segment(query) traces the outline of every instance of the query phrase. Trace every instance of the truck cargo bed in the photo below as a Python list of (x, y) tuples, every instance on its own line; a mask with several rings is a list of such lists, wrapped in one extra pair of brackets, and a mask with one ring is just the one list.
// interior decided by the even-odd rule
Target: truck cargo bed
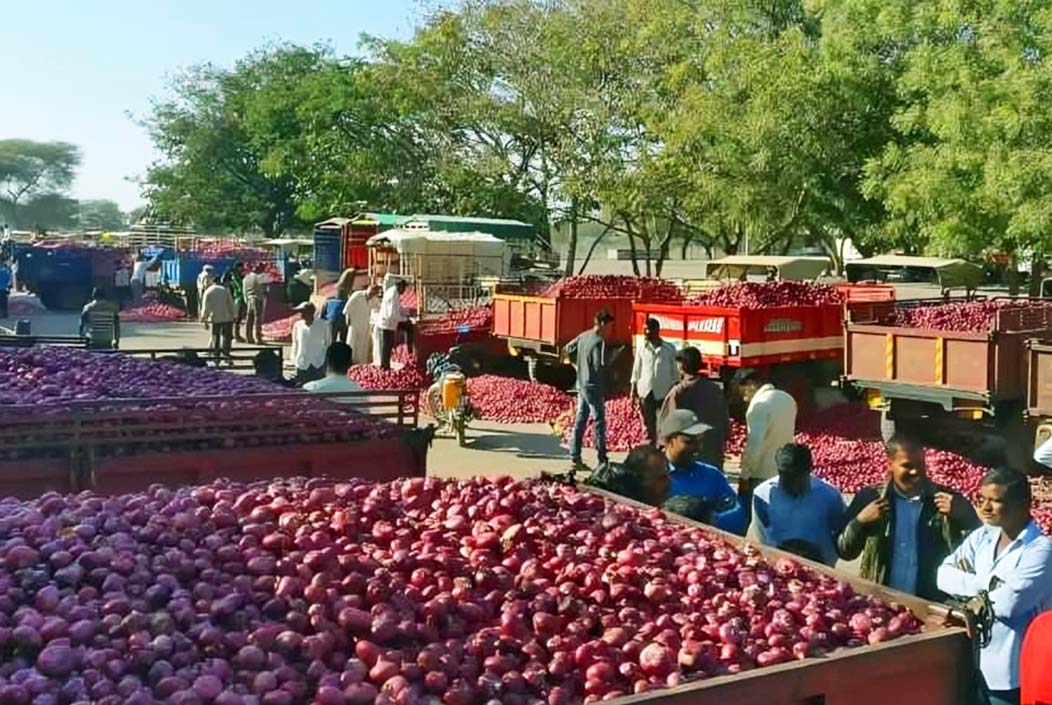
[(844, 364), (845, 380), (858, 386), (878, 390), (888, 396), (941, 403), (947, 410), (952, 410), (965, 401), (980, 402), (990, 409), (1000, 401), (1024, 399), (1028, 379), (1026, 341), (1036, 336), (1052, 336), (1052, 316), (1047, 309), (1011, 309), (997, 312), (992, 330), (985, 332), (933, 330), (877, 323), (848, 322), (845, 329)]
[(842, 330), (843, 310), (841, 304), (824, 304), (816, 306), (790, 306), (755, 309), (708, 306), (653, 304), (635, 304), (633, 308), (633, 331), (638, 341), (643, 335), (647, 318), (654, 318), (659, 321), (663, 338), (679, 347), (691, 345), (699, 350), (706, 365), (711, 369), (726, 367), (753, 367), (825, 359), (839, 359), (843, 345)]
[(592, 328), (595, 314), (604, 308), (614, 315), (613, 331), (609, 344), (614, 345), (626, 345), (632, 341), (632, 301), (625, 299), (577, 299), (497, 293), (494, 297), (494, 335), (507, 340), (513, 346), (527, 348), (543, 354), (558, 355), (563, 347), (581, 333)]
[(423, 476), (426, 466), (426, 431), (417, 431), (418, 393), (409, 391), (359, 393), (263, 395), (243, 395), (233, 400), (196, 399), (128, 400), (47, 405), (18, 409), (9, 406), (0, 410), (0, 494), (30, 499), (46, 491), (75, 492), (85, 490), (116, 493), (141, 489), (153, 484), (190, 484), (220, 477), (255, 479), (292, 475), (354, 477), (385, 481), (408, 475)]
[[(836, 651), (826, 656), (692, 682), (672, 688), (611, 700), (614, 705), (649, 703), (656, 705), (842, 705), (954, 705), (970, 703), (973, 692), (971, 645), (962, 623), (954, 619), (947, 608), (884, 587), (777, 550), (753, 544), (755, 548), (771, 561), (785, 555), (817, 572), (833, 575), (848, 583), (860, 594), (874, 595), (887, 602), (896, 602), (909, 608), (924, 624), (922, 632), (880, 644)], [(675, 521), (719, 534), (727, 541), (741, 547), (747, 540), (680, 517), (672, 516)], [(602, 496), (635, 506), (639, 505), (616, 495), (599, 491)]]

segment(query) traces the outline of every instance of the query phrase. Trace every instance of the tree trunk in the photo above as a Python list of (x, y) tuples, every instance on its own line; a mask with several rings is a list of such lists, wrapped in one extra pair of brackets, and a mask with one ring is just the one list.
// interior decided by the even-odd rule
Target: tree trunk
[(681, 244), (681, 249), (680, 256), (682, 260), (687, 260), (687, 255), (688, 249), (693, 240), (693, 235), (689, 233), (685, 235), (683, 240)]
[(626, 227), (629, 243), (630, 255), (632, 263), (633, 271), (636, 276), (640, 275), (638, 259), (638, 251), (636, 245), (635, 236), (630, 226)]
[(576, 252), (578, 241), (577, 199), (571, 199), (570, 216), (570, 233), (565, 266), (565, 275), (570, 276), (574, 273), (575, 266)]
[(1009, 254), (1009, 264), (1007, 273), (1007, 281), (1010, 296), (1018, 296), (1020, 285), (1017, 267), (1017, 259), (1015, 253)]
[(1030, 297), (1041, 297), (1041, 288), (1043, 273), (1043, 259), (1035, 254), (1032, 257), (1030, 269), (1030, 279), (1028, 293)]
[(611, 229), (608, 225), (593, 241), (589, 248), (578, 272), (578, 275), (583, 275), (598, 244)]

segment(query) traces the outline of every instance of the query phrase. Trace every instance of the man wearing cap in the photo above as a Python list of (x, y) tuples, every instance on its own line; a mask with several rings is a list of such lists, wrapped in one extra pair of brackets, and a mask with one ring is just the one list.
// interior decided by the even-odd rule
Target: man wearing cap
[(631, 388), (633, 397), (637, 400), (646, 429), (648, 440), (655, 445), (657, 438), (657, 422), (658, 410), (669, 391), (677, 382), (676, 353), (674, 346), (660, 338), (660, 323), (655, 318), (647, 318), (645, 336), (636, 352), (631, 377)]
[(593, 328), (579, 335), (564, 348), (564, 353), (574, 364), (577, 373), (578, 403), (570, 449), (571, 459), (575, 467), (583, 467), (582, 449), (585, 432), (590, 416), (595, 418), (594, 435), (600, 465), (607, 465), (604, 375), (608, 360), (606, 343), (610, 335), (614, 319), (613, 315), (604, 308), (595, 313)]
[[(837, 537), (844, 526), (846, 507), (839, 490), (812, 474), (813, 460), (810, 448), (802, 444), (789, 443), (776, 452), (778, 475), (761, 483), (756, 489), (753, 496), (754, 525), (762, 543), (803, 555), (833, 567), (837, 561)], [(794, 547), (806, 547), (810, 550), (793, 550)]]
[(659, 421), (676, 409), (685, 409), (694, 413), (700, 421), (712, 429), (702, 437), (702, 444), (697, 458), (722, 470), (724, 465), (725, 444), (728, 433), (729, 421), (726, 399), (720, 386), (702, 374), (702, 356), (696, 348), (688, 347), (679, 351), (676, 356), (682, 380), (674, 386), (665, 397), (659, 417)]
[(292, 331), (291, 355), (296, 371), (296, 385), (302, 387), (305, 383), (324, 378), (326, 354), (329, 344), (329, 336), (330, 328), (327, 322), (317, 317), (314, 305), (307, 301), (292, 309), (300, 313), (301, 319), (295, 322)]
[(714, 527), (743, 535), (747, 525), (746, 518), (736, 494), (724, 475), (717, 467), (697, 460), (698, 450), (701, 446), (701, 438), (712, 429), (698, 420), (697, 416), (689, 410), (682, 409), (672, 411), (661, 421), (659, 431), (669, 469), (669, 495), (689, 495), (703, 498), (712, 509)]

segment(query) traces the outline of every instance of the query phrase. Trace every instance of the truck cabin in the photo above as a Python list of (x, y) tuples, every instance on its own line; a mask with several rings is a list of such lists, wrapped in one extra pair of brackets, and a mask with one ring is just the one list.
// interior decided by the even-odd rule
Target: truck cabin
[(849, 282), (855, 283), (871, 281), (884, 282), (923, 283), (935, 284), (946, 294), (952, 289), (964, 289), (969, 295), (977, 289), (983, 280), (983, 271), (981, 267), (960, 259), (953, 259), (896, 255), (885, 255), (852, 261), (846, 264), (846, 273)]
[(705, 263), (705, 277), (711, 280), (736, 280), (741, 281), (762, 279), (768, 281), (790, 280), (795, 281), (812, 281), (831, 271), (832, 264), (829, 258), (812, 256), (766, 256), (732, 255)]

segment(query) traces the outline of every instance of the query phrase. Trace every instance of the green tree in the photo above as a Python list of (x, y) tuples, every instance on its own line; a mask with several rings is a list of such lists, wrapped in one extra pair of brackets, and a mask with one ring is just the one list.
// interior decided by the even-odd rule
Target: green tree
[(884, 200), (891, 216), (888, 230), (892, 238), (912, 249), (957, 256), (976, 256), (991, 250), (1006, 253), (1014, 259), (1032, 255), (1035, 262), (1052, 253), (1052, 121), (1047, 106), (1052, 80), (1052, 17), (1045, 7), (1021, 1), (959, 3), (946, 1), (916, 4), (900, 0), (829, 0), (821, 10), (841, 25), (843, 34), (856, 50), (881, 57), (893, 76), (897, 107), (891, 122), (896, 134), (881, 154), (867, 165), (867, 192)]
[(126, 221), (126, 217), (121, 211), (119, 205), (113, 201), (104, 199), (97, 200), (84, 200), (79, 202), (77, 220), (80, 228), (86, 230), (117, 230), (123, 227)]
[(320, 47), (276, 46), (253, 52), (228, 71), (209, 65), (194, 68), (178, 76), (172, 83), (173, 99), (156, 102), (144, 123), (163, 159), (149, 168), (143, 189), (154, 211), (173, 221), (206, 229), (255, 230), (272, 237), (300, 224), (296, 214), (298, 185), (295, 173), (279, 168), (286, 151), (301, 137), (302, 129), (297, 103), (299, 84), (333, 61), (330, 50)]
[[(63, 142), (37, 142), (21, 139), (0, 140), (0, 210), (13, 227), (22, 227), (32, 224), (30, 214), (23, 213), (23, 206), (46, 195), (60, 195), (68, 189), (72, 182), (80, 162), (80, 154), (77, 146)], [(46, 202), (37, 202), (38, 208)]]
[(79, 205), (76, 200), (60, 194), (52, 193), (45, 193), (31, 198), (19, 206), (20, 228), (37, 231), (60, 230), (71, 230), (78, 227), (78, 213)]

